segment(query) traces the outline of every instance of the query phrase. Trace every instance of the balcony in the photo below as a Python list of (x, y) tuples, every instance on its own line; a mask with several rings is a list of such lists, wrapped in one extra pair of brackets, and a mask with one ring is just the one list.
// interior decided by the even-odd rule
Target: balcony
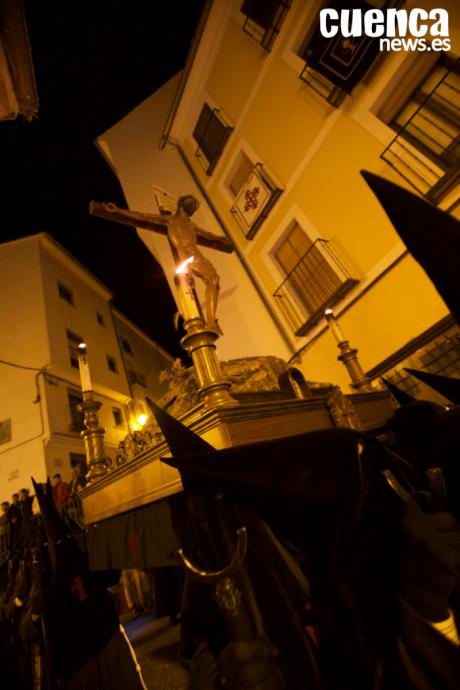
[(338, 302), (359, 282), (358, 273), (344, 253), (336, 244), (319, 238), (301, 258), (275, 292), (274, 297), (278, 305), (296, 336), (302, 336), (323, 317), (325, 309), (333, 306)]
[[(402, 113), (403, 121), (397, 118), (392, 124), (399, 132), (381, 154), (381, 158), (387, 163), (419, 193), (437, 204), (459, 180), (460, 160), (460, 61), (457, 61), (450, 70), (443, 70), (443, 75), (427, 95), (418, 90), (410, 99)], [(406, 115), (412, 111), (410, 117), (404, 122)]]
[(241, 11), (245, 18), (243, 26), (243, 31), (256, 41), (269, 53), (279, 33), (287, 13), (291, 5), (291, 0), (245, 0), (241, 7)]
[(347, 94), (345, 90), (332, 82), (324, 76), (306, 64), (301, 73), (300, 78), (305, 84), (328, 102), (331, 106), (338, 108), (341, 104)]

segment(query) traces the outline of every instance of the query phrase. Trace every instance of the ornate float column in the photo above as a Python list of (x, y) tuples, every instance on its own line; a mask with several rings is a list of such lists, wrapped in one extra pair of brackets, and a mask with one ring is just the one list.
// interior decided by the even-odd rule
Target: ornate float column
[(83, 394), (83, 401), (76, 407), (84, 416), (84, 429), (81, 434), (85, 444), (85, 450), (88, 466), (87, 481), (90, 483), (99, 478), (106, 475), (108, 471), (105, 452), (104, 439), (105, 430), (99, 426), (98, 412), (103, 404), (94, 399), (89, 369), (86, 347), (85, 343), (80, 343), (78, 347), (78, 357), (81, 382)]
[(344, 335), (330, 308), (325, 311), (325, 318), (337, 342), (340, 353), (338, 360), (342, 362), (346, 368), (352, 382), (351, 387), (360, 392), (371, 392), (375, 390), (372, 384), (366, 376), (358, 358), (358, 350), (351, 347), (349, 342)]
[(181, 345), (191, 356), (198, 379), (200, 399), (209, 408), (227, 405), (234, 405), (238, 402), (229, 395), (230, 381), (224, 378), (217, 355), (215, 344), (219, 337), (219, 333), (206, 325), (194, 290), (193, 279), (187, 271), (187, 266), (193, 261), (192, 257), (180, 265), (176, 271), (175, 280), (179, 298), (180, 308), (183, 317), (186, 334), (181, 340)]

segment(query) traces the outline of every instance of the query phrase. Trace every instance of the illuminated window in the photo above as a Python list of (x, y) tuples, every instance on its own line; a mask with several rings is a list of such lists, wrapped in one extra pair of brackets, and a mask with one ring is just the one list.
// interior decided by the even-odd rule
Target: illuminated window
[(420, 193), (435, 202), (440, 201), (458, 182), (458, 173), (460, 166), (460, 59), (455, 59), (448, 54), (443, 54), (418, 84), (407, 92), (407, 87), (400, 90), (382, 108), (377, 115), (398, 133), (383, 153), (381, 157), (414, 187)]
[(283, 281), (274, 294), (275, 299), (294, 331), (296, 335), (303, 335), (324, 316), (324, 310), (340, 301), (358, 282), (355, 271), (351, 266), (351, 262), (347, 261), (342, 249), (332, 241), (320, 239), (312, 241), (300, 225), (294, 221), (285, 237), (275, 248), (272, 254), (285, 277)]
[(70, 362), (70, 366), (77, 369), (79, 368), (78, 355), (78, 345), (84, 341), (82, 337), (69, 330), (66, 331), (68, 345), (69, 357)]
[(59, 282), (58, 285), (58, 291), (59, 297), (65, 301), (69, 304), (73, 306), (75, 306), (73, 293), (71, 289)]
[(213, 109), (205, 102), (192, 136), (199, 145), (194, 155), (203, 163), (207, 175), (211, 175), (221, 155), (233, 128), (228, 125), (221, 113), (218, 109)]

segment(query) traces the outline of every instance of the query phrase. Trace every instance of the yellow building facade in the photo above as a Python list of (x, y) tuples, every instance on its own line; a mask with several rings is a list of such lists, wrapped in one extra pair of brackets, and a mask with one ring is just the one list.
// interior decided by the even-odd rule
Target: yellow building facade
[[(424, 196), (460, 219), (459, 140), (460, 73), (457, 58), (460, 54), (460, 6), (453, 0), (436, 4), (422, 0), (404, 2), (403, 9), (440, 7), (449, 11), (450, 52), (381, 51), (349, 94), (311, 66), (308, 57), (323, 3), (315, 0), (272, 3), (276, 10), (268, 21), (257, 16), (257, 4), (216, 0), (209, 4), (165, 121), (160, 141), (152, 143), (166, 158), (174, 155), (189, 176), (199, 196), (212, 211), (220, 229), (231, 237), (242, 265), (261, 295), (278, 340), (281, 333), (285, 355), (309, 380), (332, 381), (347, 389), (351, 381), (337, 357), (337, 345), (323, 317), (325, 307), (332, 307), (346, 337), (358, 348), (361, 364), (374, 380), (381, 374), (392, 376), (395, 382), (407, 376), (396, 372), (408, 363), (422, 369), (431, 356), (432, 372), (460, 374), (458, 331), (430, 280), (409, 254), (374, 196), (359, 173), (364, 168)], [(123, 172), (117, 163), (116, 131), (100, 139), (100, 147), (115, 168), (125, 189), (137, 179), (132, 165)], [(148, 184), (161, 183), (160, 166), (143, 169)], [(269, 336), (263, 344), (267, 354), (272, 354)], [(353, 39), (344, 49), (355, 50)], [(127, 131), (129, 116), (119, 133)], [(141, 119), (145, 101), (136, 117)]]

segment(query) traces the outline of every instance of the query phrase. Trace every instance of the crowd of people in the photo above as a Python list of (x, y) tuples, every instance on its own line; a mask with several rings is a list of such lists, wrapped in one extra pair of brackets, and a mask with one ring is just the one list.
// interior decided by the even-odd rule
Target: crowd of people
[[(33, 514), (39, 511), (38, 504), (28, 488), (23, 488), (18, 492), (13, 493), (10, 501), (2, 501), (0, 517), (0, 554), (6, 551), (15, 543), (21, 540), (21, 533), (24, 528), (24, 513)], [(52, 479), (54, 504), (58, 510), (62, 510), (65, 506), (69, 506), (76, 498), (78, 493), (86, 484), (83, 465), (74, 465), (71, 469), (71, 479), (69, 483), (63, 481), (61, 475), (57, 472)]]

